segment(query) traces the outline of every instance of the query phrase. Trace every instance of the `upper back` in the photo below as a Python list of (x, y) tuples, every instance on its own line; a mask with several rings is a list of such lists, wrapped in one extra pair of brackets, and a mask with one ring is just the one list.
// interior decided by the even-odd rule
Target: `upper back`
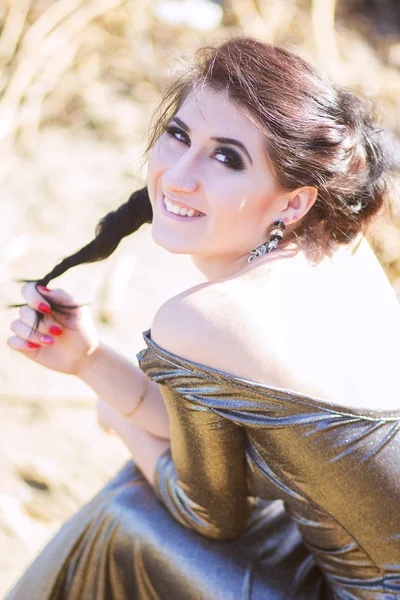
[[(173, 323), (169, 335), (156, 317), (151, 330), (160, 345), (193, 361), (251, 381), (295, 391), (338, 406), (389, 409), (397, 408), (399, 395), (396, 371), (398, 360), (397, 342), (400, 338), (400, 307), (394, 292), (368, 243), (363, 240), (354, 256), (345, 251), (336, 254), (334, 260), (320, 267), (310, 267), (304, 258), (284, 260), (262, 261), (252, 269), (231, 278), (197, 286), (167, 301), (173, 313), (167, 321)], [(177, 321), (184, 334), (183, 338), (177, 334)]]

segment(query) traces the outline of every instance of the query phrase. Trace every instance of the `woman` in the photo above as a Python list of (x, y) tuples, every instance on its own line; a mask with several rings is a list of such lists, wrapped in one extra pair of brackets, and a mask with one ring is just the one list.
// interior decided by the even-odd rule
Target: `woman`
[[(395, 294), (364, 237), (366, 226), (385, 204), (385, 162), (377, 131), (359, 99), (337, 88), (297, 55), (243, 36), (197, 52), (194, 66), (166, 89), (150, 138), (147, 187), (133, 194), (127, 203), (101, 220), (93, 242), (63, 262), (39, 282), (26, 282), (22, 289), (26, 302), (12, 326), (8, 346), (47, 367), (82, 378), (100, 397), (101, 424), (117, 432), (133, 456), (111, 482), (60, 529), (8, 596), (9, 600), (79, 599), (200, 600), (273, 599), (391, 599), (400, 595), (400, 414), (394, 350), (400, 335), (400, 310)], [(151, 221), (153, 241), (173, 253), (189, 254), (206, 281), (174, 297), (161, 306), (144, 338), (147, 347), (138, 354), (140, 370), (99, 342), (90, 314), (63, 290), (48, 291), (47, 284), (70, 267), (108, 257), (121, 239)]]

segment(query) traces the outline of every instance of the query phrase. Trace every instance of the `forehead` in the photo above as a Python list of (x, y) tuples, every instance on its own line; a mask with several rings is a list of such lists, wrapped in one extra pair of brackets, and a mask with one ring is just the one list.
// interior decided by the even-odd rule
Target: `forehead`
[(227, 137), (239, 139), (250, 149), (264, 153), (265, 149), (265, 137), (255, 124), (247, 117), (243, 109), (236, 103), (229, 98), (226, 91), (217, 91), (206, 88), (192, 90), (176, 114), (192, 130), (210, 137)]

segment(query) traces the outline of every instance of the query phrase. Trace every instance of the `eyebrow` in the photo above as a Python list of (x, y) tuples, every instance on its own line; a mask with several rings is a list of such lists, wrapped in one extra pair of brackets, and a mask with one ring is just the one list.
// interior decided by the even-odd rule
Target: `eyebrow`
[[(243, 143), (238, 140), (232, 138), (222, 137), (211, 137), (210, 139), (217, 142), (222, 143), (228, 144), (236, 146), (242, 150), (247, 156), (252, 166), (253, 166), (253, 162), (249, 153), (247, 149)], [(174, 121), (184, 129), (188, 133), (190, 133), (190, 129), (188, 125), (183, 122), (180, 118), (175, 116), (170, 121)]]

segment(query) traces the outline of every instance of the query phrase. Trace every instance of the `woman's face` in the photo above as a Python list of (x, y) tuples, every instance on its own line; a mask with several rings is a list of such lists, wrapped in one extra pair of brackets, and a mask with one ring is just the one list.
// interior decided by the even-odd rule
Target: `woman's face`
[[(267, 162), (264, 137), (257, 128), (223, 92), (204, 89), (189, 95), (153, 148), (149, 157), (147, 182), (149, 195), (153, 210), (152, 237), (156, 243), (171, 252), (195, 255), (199, 258), (232, 261), (248, 256), (251, 250), (267, 240), (269, 227), (281, 214), (282, 200), (276, 190), (273, 176)], [(165, 205), (166, 200), (177, 212), (179, 206), (201, 212), (203, 216), (183, 216), (168, 212)], [(215, 138), (230, 138), (221, 141)]]

